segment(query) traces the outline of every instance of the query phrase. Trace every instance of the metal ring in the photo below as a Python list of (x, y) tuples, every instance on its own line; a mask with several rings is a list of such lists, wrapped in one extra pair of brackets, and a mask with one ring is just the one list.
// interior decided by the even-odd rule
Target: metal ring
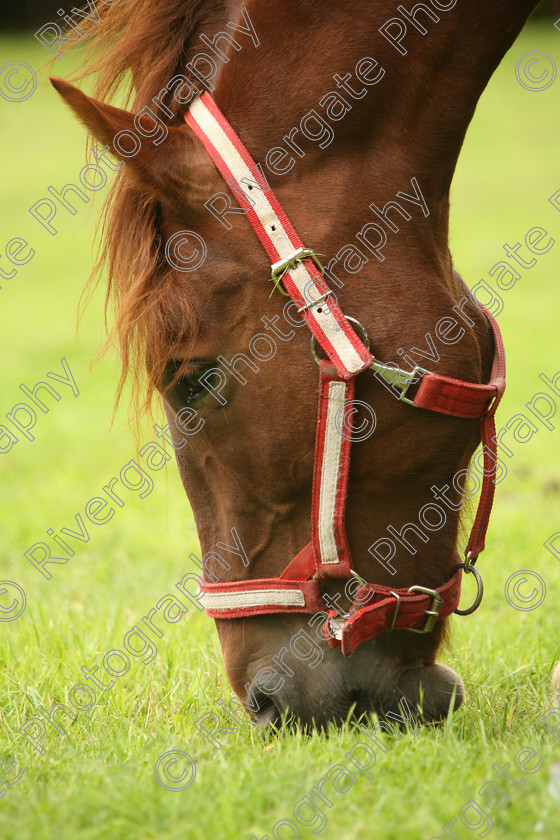
[[(364, 326), (356, 319), (349, 316), (345, 316), (347, 321), (351, 322), (355, 326), (360, 338), (368, 351), (370, 348), (370, 342), (368, 334)], [(319, 366), (320, 364), (321, 360), (317, 353), (317, 348), (318, 342), (315, 336), (311, 335), (311, 352), (314, 359)]]
[(463, 568), (466, 574), (472, 573), (474, 575), (477, 585), (477, 594), (474, 603), (468, 608), (464, 610), (458, 608), (454, 610), (455, 613), (463, 616), (472, 614), (479, 606), (482, 600), (484, 592), (484, 588), (482, 578), (478, 570), (468, 561), (459, 564), (454, 568)]
[(397, 602), (395, 610), (393, 616), (391, 626), (389, 632), (394, 631), (395, 623), (397, 618), (401, 603), (401, 598), (396, 591), (391, 591), (391, 595), (395, 596)]
[(351, 576), (355, 578), (361, 583), (362, 587), (363, 587), (367, 586), (367, 582), (353, 569), (351, 569), (350, 572)]

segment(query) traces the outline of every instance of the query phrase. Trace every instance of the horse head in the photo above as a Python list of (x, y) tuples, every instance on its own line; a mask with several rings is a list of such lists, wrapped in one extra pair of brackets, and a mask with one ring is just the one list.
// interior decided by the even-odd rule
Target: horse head
[[(488, 393), (476, 411), (441, 410), (453, 381), (469, 395), (489, 382), (496, 343), (489, 322), (454, 270), (448, 248), (449, 186), (461, 143), (481, 91), (535, 3), (496, 4), (474, 16), (468, 2), (417, 4), (414, 21), (392, 17), (393, 3), (322, 4), (254, 1), (227, 31), (209, 23), (204, 42), (215, 45), (215, 57), (187, 63), (198, 82), (176, 73), (165, 91), (157, 78), (132, 113), (91, 98), (60, 79), (52, 83), (97, 140), (125, 161), (105, 231), (124, 363), (147, 372), (148, 391), (159, 390), (169, 423), (179, 471), (194, 514), (204, 560), (208, 610), (215, 618), (229, 681), (258, 723), (270, 724), (292, 714), (302, 726), (343, 721), (351, 714), (395, 712), (404, 696), (429, 720), (439, 720), (463, 701), (461, 677), (435, 659), (459, 591), (444, 595), (452, 606), (440, 615), (437, 594), (456, 574), (460, 514), (467, 494), (465, 471), (480, 440), (480, 417), (489, 411)], [(345, 364), (321, 362), (326, 344), (318, 339), (310, 353), (309, 319), (330, 313), (347, 315), (341, 330), (361, 355), (358, 375), (345, 376)], [(305, 248), (281, 255), (271, 283), (271, 261), (248, 217), (264, 196), (282, 226), (286, 218)], [(230, 177), (231, 150), (210, 155), (195, 112), (203, 101), (246, 160), (253, 178)], [(282, 296), (299, 270), (319, 284), (311, 296)], [(457, 35), (469, 22), (478, 51), (476, 61)], [(418, 407), (429, 382), (442, 384), (438, 399)], [(384, 617), (373, 634), (373, 609), (381, 598)], [(421, 368), (399, 388), (396, 370)], [(495, 454), (480, 468), (487, 478), (495, 469)], [(336, 558), (326, 558), (329, 532)], [(228, 59), (218, 68), (217, 44)], [(325, 280), (332, 291), (317, 299)]]

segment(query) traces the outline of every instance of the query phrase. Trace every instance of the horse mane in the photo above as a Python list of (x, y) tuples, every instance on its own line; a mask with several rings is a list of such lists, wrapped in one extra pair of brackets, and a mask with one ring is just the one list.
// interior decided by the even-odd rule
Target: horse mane
[[(79, 22), (88, 44), (87, 55), (73, 80), (79, 80), (95, 73), (97, 77), (93, 96), (111, 104), (125, 81), (125, 100), (123, 106), (138, 111), (152, 99), (195, 53), (193, 38), (204, 26), (204, 31), (213, 30), (226, 14), (227, 0), (141, 0), (120, 0), (110, 5), (96, 5), (101, 19)], [(167, 105), (179, 115), (180, 106), (170, 94)]]
[[(127, 379), (132, 383), (130, 417), (136, 421), (151, 405), (156, 386), (160, 381), (167, 361), (180, 334), (192, 334), (195, 324), (185, 291), (173, 286), (175, 318), (181, 312), (182, 324), (170, 323), (165, 301), (173, 276), (160, 252), (161, 240), (157, 199), (148, 197), (119, 172), (108, 193), (97, 229), (98, 248), (96, 261), (80, 303), (87, 303), (102, 277), (106, 275), (105, 320), (108, 338), (99, 355), (103, 355), (110, 346), (116, 346), (122, 362), (115, 402), (116, 413)], [(227, 0), (122, 0), (111, 5), (96, 4), (100, 19), (79, 22), (85, 32), (86, 54), (71, 81), (79, 81), (94, 76), (93, 96), (102, 101), (137, 112), (151, 101), (201, 48), (194, 38), (200, 30), (212, 35), (226, 15)], [(170, 93), (164, 104), (175, 114), (173, 118), (158, 114), (164, 122), (182, 124), (181, 106)], [(108, 326), (111, 311), (113, 324)]]

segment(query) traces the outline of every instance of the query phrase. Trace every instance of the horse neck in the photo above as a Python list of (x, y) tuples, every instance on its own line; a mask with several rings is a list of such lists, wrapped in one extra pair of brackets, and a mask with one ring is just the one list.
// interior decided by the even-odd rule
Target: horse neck
[[(418, 178), (433, 214), (432, 220), (446, 228), (449, 189), (458, 154), (478, 99), (495, 69), (539, 0), (498, 0), (485, 4), (472, 0), (435, 0), (396, 7), (393, 0), (351, 2), (326, 4), (317, 0), (248, 0), (247, 8), (261, 44), (256, 50), (247, 48), (234, 55), (218, 82), (215, 97), (231, 121), (242, 133), (257, 158), (263, 161), (270, 147), (283, 144), (282, 138), (313, 108), (321, 112), (319, 101), (329, 90), (337, 90), (332, 75), (353, 72), (358, 61), (368, 55), (386, 72), (361, 100), (351, 100), (342, 90), (337, 91), (351, 101), (352, 111), (333, 127), (336, 138), (326, 150), (309, 150), (308, 164), (314, 170), (340, 164), (341, 155), (354, 156), (360, 161), (359, 178), (375, 184), (377, 192), (389, 195), (407, 185), (412, 174)], [(415, 12), (416, 24), (428, 31), (422, 35), (401, 9)], [(405, 24), (407, 33), (398, 40)]]

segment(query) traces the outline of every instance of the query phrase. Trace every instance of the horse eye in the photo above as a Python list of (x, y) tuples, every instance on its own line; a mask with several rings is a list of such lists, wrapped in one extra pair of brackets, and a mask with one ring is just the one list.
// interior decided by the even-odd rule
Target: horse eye
[[(215, 366), (215, 362), (192, 363), (186, 372), (177, 379), (177, 373), (184, 364), (178, 360), (170, 360), (167, 364), (161, 388), (163, 392), (172, 395), (174, 400), (182, 406), (190, 406), (197, 402), (209, 393), (207, 388), (199, 381), (202, 375)], [(210, 388), (215, 379), (215, 375), (205, 380)]]

